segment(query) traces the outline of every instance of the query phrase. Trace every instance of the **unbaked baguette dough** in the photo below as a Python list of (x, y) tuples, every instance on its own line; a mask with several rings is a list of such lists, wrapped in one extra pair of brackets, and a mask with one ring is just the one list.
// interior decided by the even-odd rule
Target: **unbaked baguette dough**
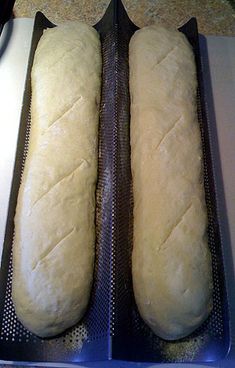
[(13, 252), (13, 275), (12, 294), (17, 316), (30, 331), (42, 337), (52, 336), (60, 333), (80, 320), (88, 303), (93, 273), (95, 234), (94, 216), (95, 212), (95, 189), (97, 177), (97, 145), (101, 73), (101, 53), (98, 33), (91, 27), (81, 22), (68, 22), (55, 28), (46, 30), (40, 40), (35, 54), (32, 72), (32, 117), (29, 148), (18, 197), (15, 219), (15, 236)]
[(191, 47), (183, 34), (177, 31), (166, 30), (160, 26), (150, 26), (136, 32), (131, 39), (129, 53), (130, 73), (131, 115), (131, 163), (133, 179), (134, 207), (134, 243), (132, 263), (133, 279), (135, 297), (140, 314), (153, 331), (162, 338), (171, 340), (181, 338), (189, 334), (206, 319), (212, 307), (212, 283), (211, 260), (207, 242), (207, 213), (205, 205), (202, 168), (202, 152), (196, 108), (196, 73), (194, 57)]

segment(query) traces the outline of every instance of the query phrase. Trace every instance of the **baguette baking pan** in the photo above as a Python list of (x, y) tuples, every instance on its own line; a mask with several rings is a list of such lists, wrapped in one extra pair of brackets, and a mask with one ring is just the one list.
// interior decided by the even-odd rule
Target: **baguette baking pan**
[(155, 336), (141, 318), (135, 304), (132, 287), (131, 271), (132, 229), (133, 218), (132, 213), (133, 202), (130, 163), (129, 129), (130, 119), (128, 49), (129, 41), (133, 33), (138, 29), (129, 19), (120, 0), (112, 0), (104, 16), (95, 26), (101, 38), (103, 62), (102, 91), (99, 136), (99, 171), (97, 189), (97, 204), (96, 221), (97, 233), (94, 281), (89, 305), (86, 314), (81, 322), (58, 337), (47, 339), (38, 338), (23, 327), (16, 317), (11, 297), (12, 265), (12, 247), (14, 236), (14, 216), (21, 175), (26, 157), (30, 128), (31, 83), (30, 76), (35, 49), (44, 29), (55, 26), (40, 12), (36, 14), (24, 96), (12, 186), (0, 274), (0, 360), (34, 363), (39, 362), (70, 363), (96, 361), (104, 361), (112, 359), (142, 362), (210, 362), (224, 358), (230, 349), (230, 339), (229, 316), (220, 232), (220, 227), (218, 221), (213, 169), (209, 139), (209, 126), (206, 115), (196, 19), (194, 17), (178, 30), (185, 34), (193, 48), (197, 66), (198, 86), (198, 114), (203, 146), (206, 200), (209, 220), (208, 234), (213, 266), (213, 310), (204, 324), (188, 337), (175, 342), (167, 342)]

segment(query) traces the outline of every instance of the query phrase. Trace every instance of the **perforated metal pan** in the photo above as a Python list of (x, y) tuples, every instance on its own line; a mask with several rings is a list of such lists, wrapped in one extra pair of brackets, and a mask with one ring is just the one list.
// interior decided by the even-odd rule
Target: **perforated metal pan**
[[(198, 32), (196, 18), (191, 18), (186, 24), (179, 29), (188, 39), (193, 49), (197, 68), (198, 88), (197, 95), (198, 117), (202, 141), (204, 165), (204, 182), (208, 215), (208, 237), (209, 245), (212, 256), (213, 280), (213, 309), (209, 317), (204, 324), (188, 337), (174, 342), (162, 340), (153, 333), (140, 317), (134, 300), (132, 288), (127, 288), (125, 296), (125, 304), (115, 303), (115, 333), (113, 339), (113, 358), (118, 359), (122, 358), (127, 360), (147, 362), (193, 362), (198, 363), (215, 361), (224, 358), (229, 351), (231, 342), (229, 320), (229, 315), (223, 259), (223, 254), (217, 210), (215, 190), (215, 173), (213, 169), (210, 143), (209, 140), (210, 128), (206, 113), (205, 105)], [(120, 260), (116, 265), (116, 300), (119, 301), (124, 289), (124, 283), (121, 279), (122, 275), (131, 274), (130, 265), (122, 259), (129, 260), (130, 249), (125, 245), (132, 244), (132, 233), (125, 244), (121, 241), (123, 232), (118, 232), (120, 237), (115, 248)], [(122, 207), (123, 203), (122, 196), (122, 179), (117, 175), (116, 180), (118, 190), (116, 206), (116, 211), (122, 214)], [(125, 155), (129, 155), (128, 149)]]
[(97, 187), (97, 214), (96, 218), (97, 234), (94, 280), (90, 303), (86, 314), (81, 323), (58, 337), (50, 339), (40, 339), (26, 330), (17, 319), (11, 299), (11, 288), (12, 272), (11, 257), (14, 227), (13, 221), (21, 174), (26, 156), (30, 127), (30, 109), (31, 89), (30, 75), (35, 49), (45, 27), (54, 27), (41, 12), (36, 14), (23, 104), (15, 166), (9, 209), (0, 277), (0, 360), (36, 362), (66, 362), (70, 363), (111, 359), (148, 362), (207, 362), (221, 359), (229, 352), (230, 342), (229, 317), (224, 271), (223, 256), (218, 219), (214, 183), (214, 177), (209, 140), (209, 127), (206, 115), (196, 20), (193, 18), (179, 30), (186, 35), (194, 50), (197, 67), (198, 85), (198, 114), (204, 154), (205, 186), (209, 223), (208, 233), (213, 265), (213, 276), (214, 286), (213, 301), (214, 305), (213, 310), (206, 322), (190, 336), (177, 342), (167, 342), (155, 336), (142, 320), (137, 310), (133, 295), (131, 275), (132, 229), (133, 220), (132, 211), (132, 183), (131, 179), (129, 134), (130, 118), (128, 50), (130, 37), (138, 29), (129, 19), (120, 0), (112, 0), (103, 18), (95, 27), (100, 34), (102, 47), (103, 64), (102, 91), (99, 134), (99, 175)]
[(106, 360), (109, 356), (110, 338), (109, 325), (110, 303), (110, 269), (111, 249), (109, 235), (111, 230), (109, 226), (102, 233), (101, 228), (102, 217), (110, 218), (108, 205), (102, 208), (101, 199), (110, 196), (111, 190), (104, 182), (105, 178), (102, 168), (102, 157), (99, 157), (99, 179), (97, 189), (97, 215), (96, 219), (97, 237), (94, 279), (90, 302), (86, 315), (80, 323), (58, 337), (51, 339), (41, 339), (26, 330), (16, 317), (11, 297), (12, 267), (12, 248), (14, 233), (14, 215), (21, 176), (27, 152), (31, 119), (30, 115), (31, 95), (31, 69), (36, 48), (44, 29), (54, 27), (42, 13), (37, 12), (35, 20), (25, 88), (16, 157), (5, 237), (0, 278), (0, 359), (5, 360), (39, 362), (77, 362), (95, 360)]

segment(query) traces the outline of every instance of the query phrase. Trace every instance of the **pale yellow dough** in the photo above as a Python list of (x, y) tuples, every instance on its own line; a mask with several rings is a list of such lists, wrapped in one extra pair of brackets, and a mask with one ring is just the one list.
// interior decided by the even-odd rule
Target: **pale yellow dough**
[(206, 319), (212, 308), (212, 283), (211, 260), (207, 242), (207, 215), (203, 182), (201, 141), (196, 109), (196, 93), (197, 83), (194, 57), (191, 47), (183, 34), (177, 31), (165, 29), (157, 25), (144, 28), (136, 32), (131, 39), (129, 53), (130, 73), (131, 115), (131, 162), (133, 181), (134, 205), (134, 243), (132, 261), (133, 280), (135, 297), (140, 314), (153, 331), (162, 338), (172, 340), (181, 338), (191, 333)]
[(80, 320), (84, 313), (88, 303), (93, 275), (95, 236), (95, 189), (97, 177), (97, 145), (101, 74), (101, 56), (99, 34), (91, 27), (81, 22), (68, 22), (55, 28), (46, 30), (40, 40), (35, 54), (32, 72), (32, 116), (29, 148), (18, 197), (15, 219), (15, 237), (13, 251), (13, 272), (12, 295), (17, 316), (27, 329), (42, 337), (53, 336), (60, 333)]

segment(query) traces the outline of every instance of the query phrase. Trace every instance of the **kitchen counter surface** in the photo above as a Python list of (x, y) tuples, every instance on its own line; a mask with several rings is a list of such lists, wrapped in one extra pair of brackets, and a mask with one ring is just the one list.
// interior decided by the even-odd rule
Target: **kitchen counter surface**
[[(178, 27), (186, 22), (190, 17), (194, 16), (198, 19), (199, 32), (208, 35), (214, 35), (235, 36), (235, 0), (229, 0), (171, 0), (123, 0), (123, 3), (131, 19), (137, 26), (141, 27), (159, 22), (167, 26)], [(75, 20), (75, 19), (84, 21), (90, 24), (95, 24), (103, 15), (108, 5), (110, 0), (52, 0), (48, 1), (42, 0), (16, 0), (14, 8), (14, 17), (33, 17), (38, 10), (42, 11), (52, 22), (57, 23), (61, 22), (67, 19)]]

